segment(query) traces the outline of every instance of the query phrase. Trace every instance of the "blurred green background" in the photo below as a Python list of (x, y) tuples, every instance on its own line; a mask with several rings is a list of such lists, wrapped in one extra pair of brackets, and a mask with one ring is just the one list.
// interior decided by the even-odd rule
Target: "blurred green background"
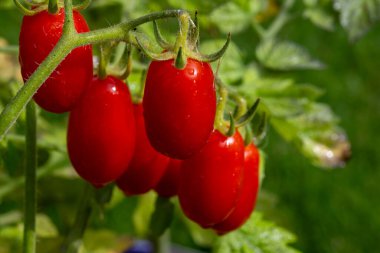
[[(341, 121), (340, 126), (345, 129), (352, 146), (352, 157), (345, 168), (333, 170), (322, 170), (314, 166), (293, 146), (286, 143), (271, 127), (263, 149), (267, 154), (265, 178), (258, 208), (264, 213), (264, 217), (271, 220), (295, 233), (298, 238), (295, 247), (303, 252), (314, 253), (341, 253), (380, 252), (378, 244), (380, 240), (380, 155), (378, 151), (380, 122), (380, 30), (378, 25), (374, 26), (366, 35), (356, 42), (350, 42), (346, 31), (337, 24), (334, 31), (327, 31), (320, 29), (298, 15), (281, 30), (279, 36), (298, 43), (308, 49), (311, 54), (326, 64), (326, 68), (322, 70), (291, 71), (286, 74), (301, 83), (311, 83), (326, 91), (320, 101), (329, 104)], [(135, 10), (134, 16), (151, 11), (167, 8), (180, 7), (191, 9), (198, 8), (202, 13), (202, 20), (207, 20), (207, 16), (212, 10), (227, 1), (216, 1), (212, 4), (205, 1), (174, 1), (129, 1), (128, 6), (122, 1), (94, 1), (102, 7), (91, 9), (87, 14), (93, 28), (111, 24), (119, 21), (123, 11)], [(0, 0), (0, 37), (5, 38), (11, 46), (17, 44), (21, 15), (12, 5), (11, 1)], [(254, 52), (251, 44), (245, 40), (246, 34), (233, 36), (233, 39), (248, 60)], [(207, 38), (224, 38), (223, 33), (217, 32), (216, 27), (211, 25), (203, 36)], [(321, 1), (332, 14), (336, 22), (339, 18), (337, 13), (332, 11), (332, 1)], [(17, 204), (6, 206), (0, 203), (0, 213), (10, 210)], [(54, 199), (47, 198), (43, 204), (48, 211), (50, 205), (54, 205)], [(296, 12), (303, 9), (302, 1), (297, 1)], [(283, 1), (272, 1), (279, 9)], [(272, 15), (278, 15), (276, 10)], [(249, 32), (254, 33), (250, 27)]]
[(268, 154), (266, 169), (266, 178), (263, 188), (277, 195), (277, 207), (271, 217), (295, 232), (299, 239), (297, 246), (307, 252), (379, 252), (380, 228), (380, 156), (378, 144), (380, 140), (380, 136), (378, 132), (380, 128), (380, 30), (378, 26), (356, 43), (349, 43), (346, 33), (341, 28), (333, 33), (320, 31), (306, 22), (296, 22), (282, 32), (288, 36), (304, 45), (328, 65), (327, 70), (299, 73), (294, 73), (299, 80), (309, 80), (326, 90), (322, 100), (329, 104), (340, 118), (342, 127), (346, 130), (352, 145), (352, 157), (345, 168), (332, 171), (325, 171), (314, 167), (293, 148), (283, 142), (275, 132), (271, 131), (269, 135), (268, 146), (264, 149)]

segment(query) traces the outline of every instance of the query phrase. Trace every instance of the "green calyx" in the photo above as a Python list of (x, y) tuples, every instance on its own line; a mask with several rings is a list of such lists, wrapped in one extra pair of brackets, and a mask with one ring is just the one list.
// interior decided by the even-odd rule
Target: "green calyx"
[[(252, 106), (248, 108), (246, 100), (239, 94), (231, 88), (223, 84), (223, 82), (216, 76), (215, 81), (218, 88), (219, 93), (219, 97), (216, 114), (214, 125), (214, 128), (227, 136), (232, 136), (235, 132), (238, 127), (243, 134), (246, 144), (252, 143), (253, 138), (253, 134), (250, 125), (258, 109), (260, 102), (260, 98), (258, 98)], [(231, 111), (231, 106), (229, 107), (228, 101), (234, 105), (235, 112), (233, 115)], [(228, 121), (224, 118), (226, 114), (230, 115)], [(261, 124), (266, 124), (266, 118), (264, 118), (264, 123)]]
[(254, 134), (253, 139), (256, 146), (256, 147), (260, 147), (263, 143), (267, 134), (268, 128), (268, 115), (265, 111), (263, 112), (258, 114), (258, 121), (255, 133)]
[(118, 43), (116, 42), (110, 42), (108, 43), (104, 43), (100, 45), (100, 58), (99, 62), (98, 75), (100, 79), (104, 79), (106, 76), (110, 75), (115, 77), (121, 80), (125, 80), (131, 72), (132, 66), (131, 52), (132, 48), (131, 45), (123, 42)]
[[(43, 11), (47, 10), (50, 14), (57, 14), (60, 8), (63, 8), (64, 6), (63, 0), (47, 0), (44, 2), (38, 2), (22, 0), (13, 0), (14, 3), (19, 10), (26, 16), (31, 16), (35, 15), (40, 12)], [(85, 9), (90, 5), (91, 1), (92, 0), (81, 0), (80, 2), (73, 6), (73, 10), (79, 11)]]
[(48, 3), (48, 12), (51, 14), (57, 14), (59, 9), (58, 2), (58, 0), (49, 0)]
[[(227, 49), (231, 38), (230, 33), (228, 36), (225, 44), (218, 52), (208, 55), (203, 54), (198, 51), (199, 41), (199, 29), (197, 13), (193, 22), (188, 12), (182, 11), (177, 16), (180, 28), (174, 45), (171, 44), (164, 39), (159, 29), (158, 25), (154, 20), (153, 25), (154, 33), (156, 42), (151, 41), (148, 37), (139, 33), (134, 33), (136, 44), (145, 54), (154, 60), (160, 61), (165, 60), (174, 59), (174, 64), (176, 68), (183, 69), (186, 65), (188, 57), (203, 62), (210, 62), (215, 61), (221, 58)], [(158, 52), (156, 48), (157, 43), (160, 48)]]

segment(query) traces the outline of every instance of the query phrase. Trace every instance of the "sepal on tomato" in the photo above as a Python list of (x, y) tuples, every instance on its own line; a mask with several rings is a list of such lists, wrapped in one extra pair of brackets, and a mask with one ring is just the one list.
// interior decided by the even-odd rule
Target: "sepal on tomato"
[(131, 32), (133, 39), (135, 39), (137, 46), (147, 55), (154, 60), (164, 61), (162, 60), (174, 59), (175, 67), (179, 69), (184, 69), (188, 58), (194, 59), (203, 62), (211, 62), (220, 59), (228, 48), (231, 38), (231, 34), (228, 34), (227, 40), (223, 47), (218, 52), (207, 55), (198, 52), (199, 34), (199, 26), (197, 17), (195, 17), (195, 23), (187, 12), (183, 11), (179, 13), (178, 17), (180, 25), (180, 29), (175, 42), (174, 45), (170, 45), (163, 37), (160, 32), (157, 23), (153, 22), (154, 33), (156, 41), (161, 48), (163, 52), (157, 53), (153, 50), (155, 43), (142, 34)]

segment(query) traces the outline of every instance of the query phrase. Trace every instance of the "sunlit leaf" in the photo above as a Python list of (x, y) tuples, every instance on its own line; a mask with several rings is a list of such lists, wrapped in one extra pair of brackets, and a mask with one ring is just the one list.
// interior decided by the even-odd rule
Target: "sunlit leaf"
[(58, 231), (56, 227), (49, 217), (43, 214), (38, 214), (36, 218), (36, 230), (38, 237), (42, 237), (46, 238), (59, 236), (58, 235)]
[(300, 252), (288, 245), (296, 240), (296, 237), (285, 229), (281, 228), (270, 222), (263, 220), (262, 216), (259, 212), (254, 212), (251, 217), (244, 226), (237, 230), (219, 238), (216, 243), (213, 249), (213, 253), (254, 253), (258, 252), (263, 253), (296, 253)]
[(309, 135), (304, 135), (300, 136), (300, 148), (304, 155), (310, 159), (314, 165), (324, 168), (329, 169), (339, 168), (344, 167), (351, 156), (351, 146), (344, 131), (335, 127), (330, 130), (326, 131), (315, 132)]
[(380, 0), (334, 0), (334, 8), (340, 12), (340, 21), (341, 25), (345, 28), (348, 33), (351, 40), (355, 40), (358, 39), (366, 33), (370, 28), (372, 24), (379, 20), (380, 16)]
[(303, 16), (308, 19), (315, 25), (321, 28), (329, 31), (333, 31), (335, 27), (333, 17), (327, 13), (327, 12), (320, 8), (314, 7), (316, 8), (309, 8), (304, 11)]
[(238, 5), (231, 1), (230, 1), (216, 9), (211, 13), (210, 20), (224, 33), (232, 32), (232, 34), (241, 32), (243, 30), (250, 24), (251, 14), (245, 10), (240, 8)]
[(256, 50), (256, 54), (258, 58), (263, 65), (268, 68), (280, 70), (286, 70), (309, 69), (320, 69), (325, 66), (319, 61), (311, 57), (307, 50), (300, 46), (292, 42), (286, 41), (280, 41), (273, 39), (268, 39), (263, 41), (262, 41)]

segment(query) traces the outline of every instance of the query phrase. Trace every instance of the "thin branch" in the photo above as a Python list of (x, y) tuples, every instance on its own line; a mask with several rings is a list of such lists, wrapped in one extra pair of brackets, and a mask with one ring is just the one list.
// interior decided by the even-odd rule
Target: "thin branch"
[(26, 114), (26, 155), (25, 178), (26, 181), (25, 186), (25, 193), (24, 228), (23, 251), (25, 253), (35, 253), (36, 251), (36, 207), (36, 174), (37, 160), (36, 137), (36, 113), (35, 106), (34, 102), (30, 102), (27, 107)]

